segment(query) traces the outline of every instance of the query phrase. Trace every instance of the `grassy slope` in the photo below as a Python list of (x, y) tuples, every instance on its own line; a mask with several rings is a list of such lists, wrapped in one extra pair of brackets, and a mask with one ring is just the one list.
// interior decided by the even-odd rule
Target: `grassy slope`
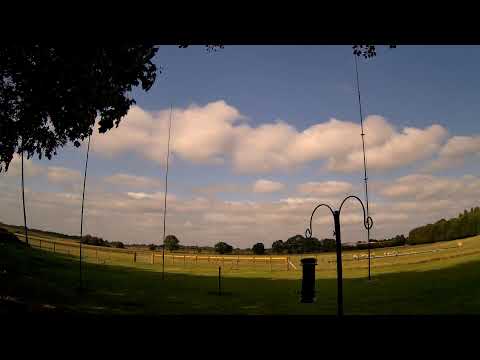
[[(161, 279), (161, 265), (138, 264), (134, 267), (130, 264), (119, 261), (110, 265), (89, 263), (85, 266), (88, 291), (79, 297), (75, 289), (78, 284), (78, 258), (7, 244), (2, 244), (0, 251), (0, 295), (16, 298), (20, 303), (17, 308), (40, 310), (44, 304), (56, 306), (56, 310), (120, 314), (336, 314), (336, 283), (334, 273), (317, 271), (317, 302), (313, 304), (299, 304), (300, 272), (268, 271), (263, 269), (227, 270), (223, 282), (224, 288), (229, 294), (220, 297), (214, 294), (217, 289), (217, 269), (213, 266), (195, 267), (170, 266), (165, 281)], [(393, 265), (385, 271), (374, 268), (374, 277), (372, 281), (364, 279), (365, 270), (361, 268), (351, 269), (344, 282), (345, 314), (480, 314), (480, 289), (477, 284), (480, 273), (480, 255), (474, 254), (414, 264), (409, 263)], [(480, 242), (479, 237), (469, 240), (472, 247)], [(7, 308), (4, 301), (2, 309)]]

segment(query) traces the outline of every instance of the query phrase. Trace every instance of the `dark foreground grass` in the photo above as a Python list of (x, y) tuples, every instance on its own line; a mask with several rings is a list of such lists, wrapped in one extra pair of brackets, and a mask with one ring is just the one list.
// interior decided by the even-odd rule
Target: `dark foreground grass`
[[(87, 264), (85, 274), (87, 290), (82, 293), (78, 293), (79, 266), (78, 259), (28, 248), (22, 244), (2, 243), (0, 249), (0, 312), (23, 312), (34, 311), (103, 314), (116, 315), (213, 314), (336, 315), (336, 279), (319, 279), (316, 284), (317, 299), (314, 304), (299, 304), (300, 279), (284, 279), (225, 277), (221, 285), (226, 293), (218, 297), (216, 276), (200, 276), (192, 274), (166, 274), (166, 279), (162, 280), (160, 271), (122, 266)], [(370, 281), (360, 278), (344, 279), (344, 310), (346, 315), (419, 315), (442, 314), (480, 314), (480, 288), (477, 283), (480, 276), (480, 261), (470, 261), (442, 269), (423, 271), (410, 271), (377, 275)]]

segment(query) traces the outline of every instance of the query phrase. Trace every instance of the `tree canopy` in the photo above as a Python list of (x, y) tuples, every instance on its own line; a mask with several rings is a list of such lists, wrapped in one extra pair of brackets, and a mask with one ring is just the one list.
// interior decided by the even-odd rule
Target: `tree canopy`
[(180, 243), (178, 239), (175, 235), (167, 235), (165, 238), (164, 243), (165, 249), (169, 250), (170, 251), (177, 250), (180, 248), (179, 243)]
[[(353, 45), (353, 54), (357, 56), (362, 56), (365, 58), (371, 58), (376, 56), (377, 55), (376, 50), (376, 46), (374, 45)], [(396, 45), (389, 45), (389, 48), (396, 48)]]
[(470, 212), (466, 210), (457, 217), (448, 220), (442, 219), (433, 224), (430, 224), (416, 228), (410, 231), (406, 244), (417, 244), (430, 243), (440, 241), (446, 241), (464, 238), (473, 236), (480, 235), (480, 207), (470, 208)]
[(215, 244), (214, 248), (216, 253), (223, 254), (232, 253), (233, 249), (234, 248), (230, 245), (224, 242), (219, 242)]
[(24, 151), (28, 158), (37, 153), (40, 159), (43, 155), (49, 159), (57, 153), (57, 149), (70, 141), (76, 146), (80, 146), (80, 141), (91, 135), (95, 121), (98, 117), (99, 132), (104, 133), (120, 122), (135, 101), (129, 94), (135, 86), (141, 85), (143, 90), (148, 91), (156, 80), (157, 68), (152, 59), (158, 48), (152, 45), (135, 45), (93, 46), (74, 44), (63, 46), (34, 45), (8, 45), (0, 48), (0, 171), (7, 170), (14, 153)]
[[(24, 152), (29, 159), (37, 152), (38, 158), (46, 157), (50, 159), (57, 154), (57, 150), (71, 141), (78, 148), (82, 141), (92, 134), (94, 125), (98, 120), (99, 132), (103, 133), (120, 124), (121, 120), (135, 102), (131, 95), (133, 88), (139, 86), (146, 92), (151, 88), (159, 70), (152, 60), (159, 47), (152, 44), (119, 44), (108, 46), (87, 45), (74, 43), (60, 46), (48, 46), (40, 44), (16, 45), (5, 45), (0, 48), (0, 172), (7, 171), (14, 154)], [(206, 45), (208, 51), (215, 51), (221, 45)]]
[(253, 245), (252, 250), (255, 255), (263, 255), (265, 252), (265, 248), (263, 243), (257, 243)]

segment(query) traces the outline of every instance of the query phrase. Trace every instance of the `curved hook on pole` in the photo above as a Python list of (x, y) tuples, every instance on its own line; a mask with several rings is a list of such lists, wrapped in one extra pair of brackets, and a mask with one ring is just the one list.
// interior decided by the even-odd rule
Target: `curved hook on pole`
[(343, 200), (338, 210), (340, 214), (343, 205), (349, 198), (353, 198), (357, 199), (360, 203), (362, 207), (364, 218), (364, 227), (368, 230), (370, 230), (373, 226), (373, 219), (369, 216), (366, 215), (366, 211), (364, 206), (363, 203), (360, 198), (354, 195), (350, 195)]
[(327, 204), (321, 204), (317, 206), (316, 206), (313, 211), (311, 215), (309, 228), (306, 229), (305, 233), (305, 237), (307, 238), (311, 238), (312, 234), (312, 220), (315, 213), (318, 208), (322, 206), (326, 206), (331, 212), (333, 216), (334, 214), (334, 212), (332, 208)]

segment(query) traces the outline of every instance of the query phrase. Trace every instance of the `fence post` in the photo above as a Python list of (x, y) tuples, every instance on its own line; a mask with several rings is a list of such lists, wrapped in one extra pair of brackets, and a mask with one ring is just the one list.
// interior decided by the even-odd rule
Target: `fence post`
[(133, 261), (135, 264), (136, 262), (136, 252), (134, 252)]
[(218, 295), (221, 295), (221, 268), (219, 265), (218, 271), (219, 269), (218, 276)]
[(195, 262), (197, 265), (198, 259), (198, 255), (196, 255), (195, 258)]
[(222, 265), (224, 268), (224, 261), (225, 257), (223, 255), (222, 257)]
[(152, 252), (152, 258), (151, 263), (154, 264), (154, 252)]
[(39, 246), (41, 250), (42, 245), (42, 241), (40, 238), (39, 242)]
[(186, 255), (184, 255), (184, 268), (186, 265)]
[(208, 257), (208, 261), (210, 264), (210, 254)]
[(272, 271), (272, 257), (271, 255), (269, 259), (270, 263), (270, 271)]
[(239, 263), (239, 255), (237, 255), (237, 267)]
[(289, 257), (286, 257), (287, 271), (289, 271)]
[(53, 246), (53, 251), (55, 254), (55, 247), (56, 243), (54, 241)]

